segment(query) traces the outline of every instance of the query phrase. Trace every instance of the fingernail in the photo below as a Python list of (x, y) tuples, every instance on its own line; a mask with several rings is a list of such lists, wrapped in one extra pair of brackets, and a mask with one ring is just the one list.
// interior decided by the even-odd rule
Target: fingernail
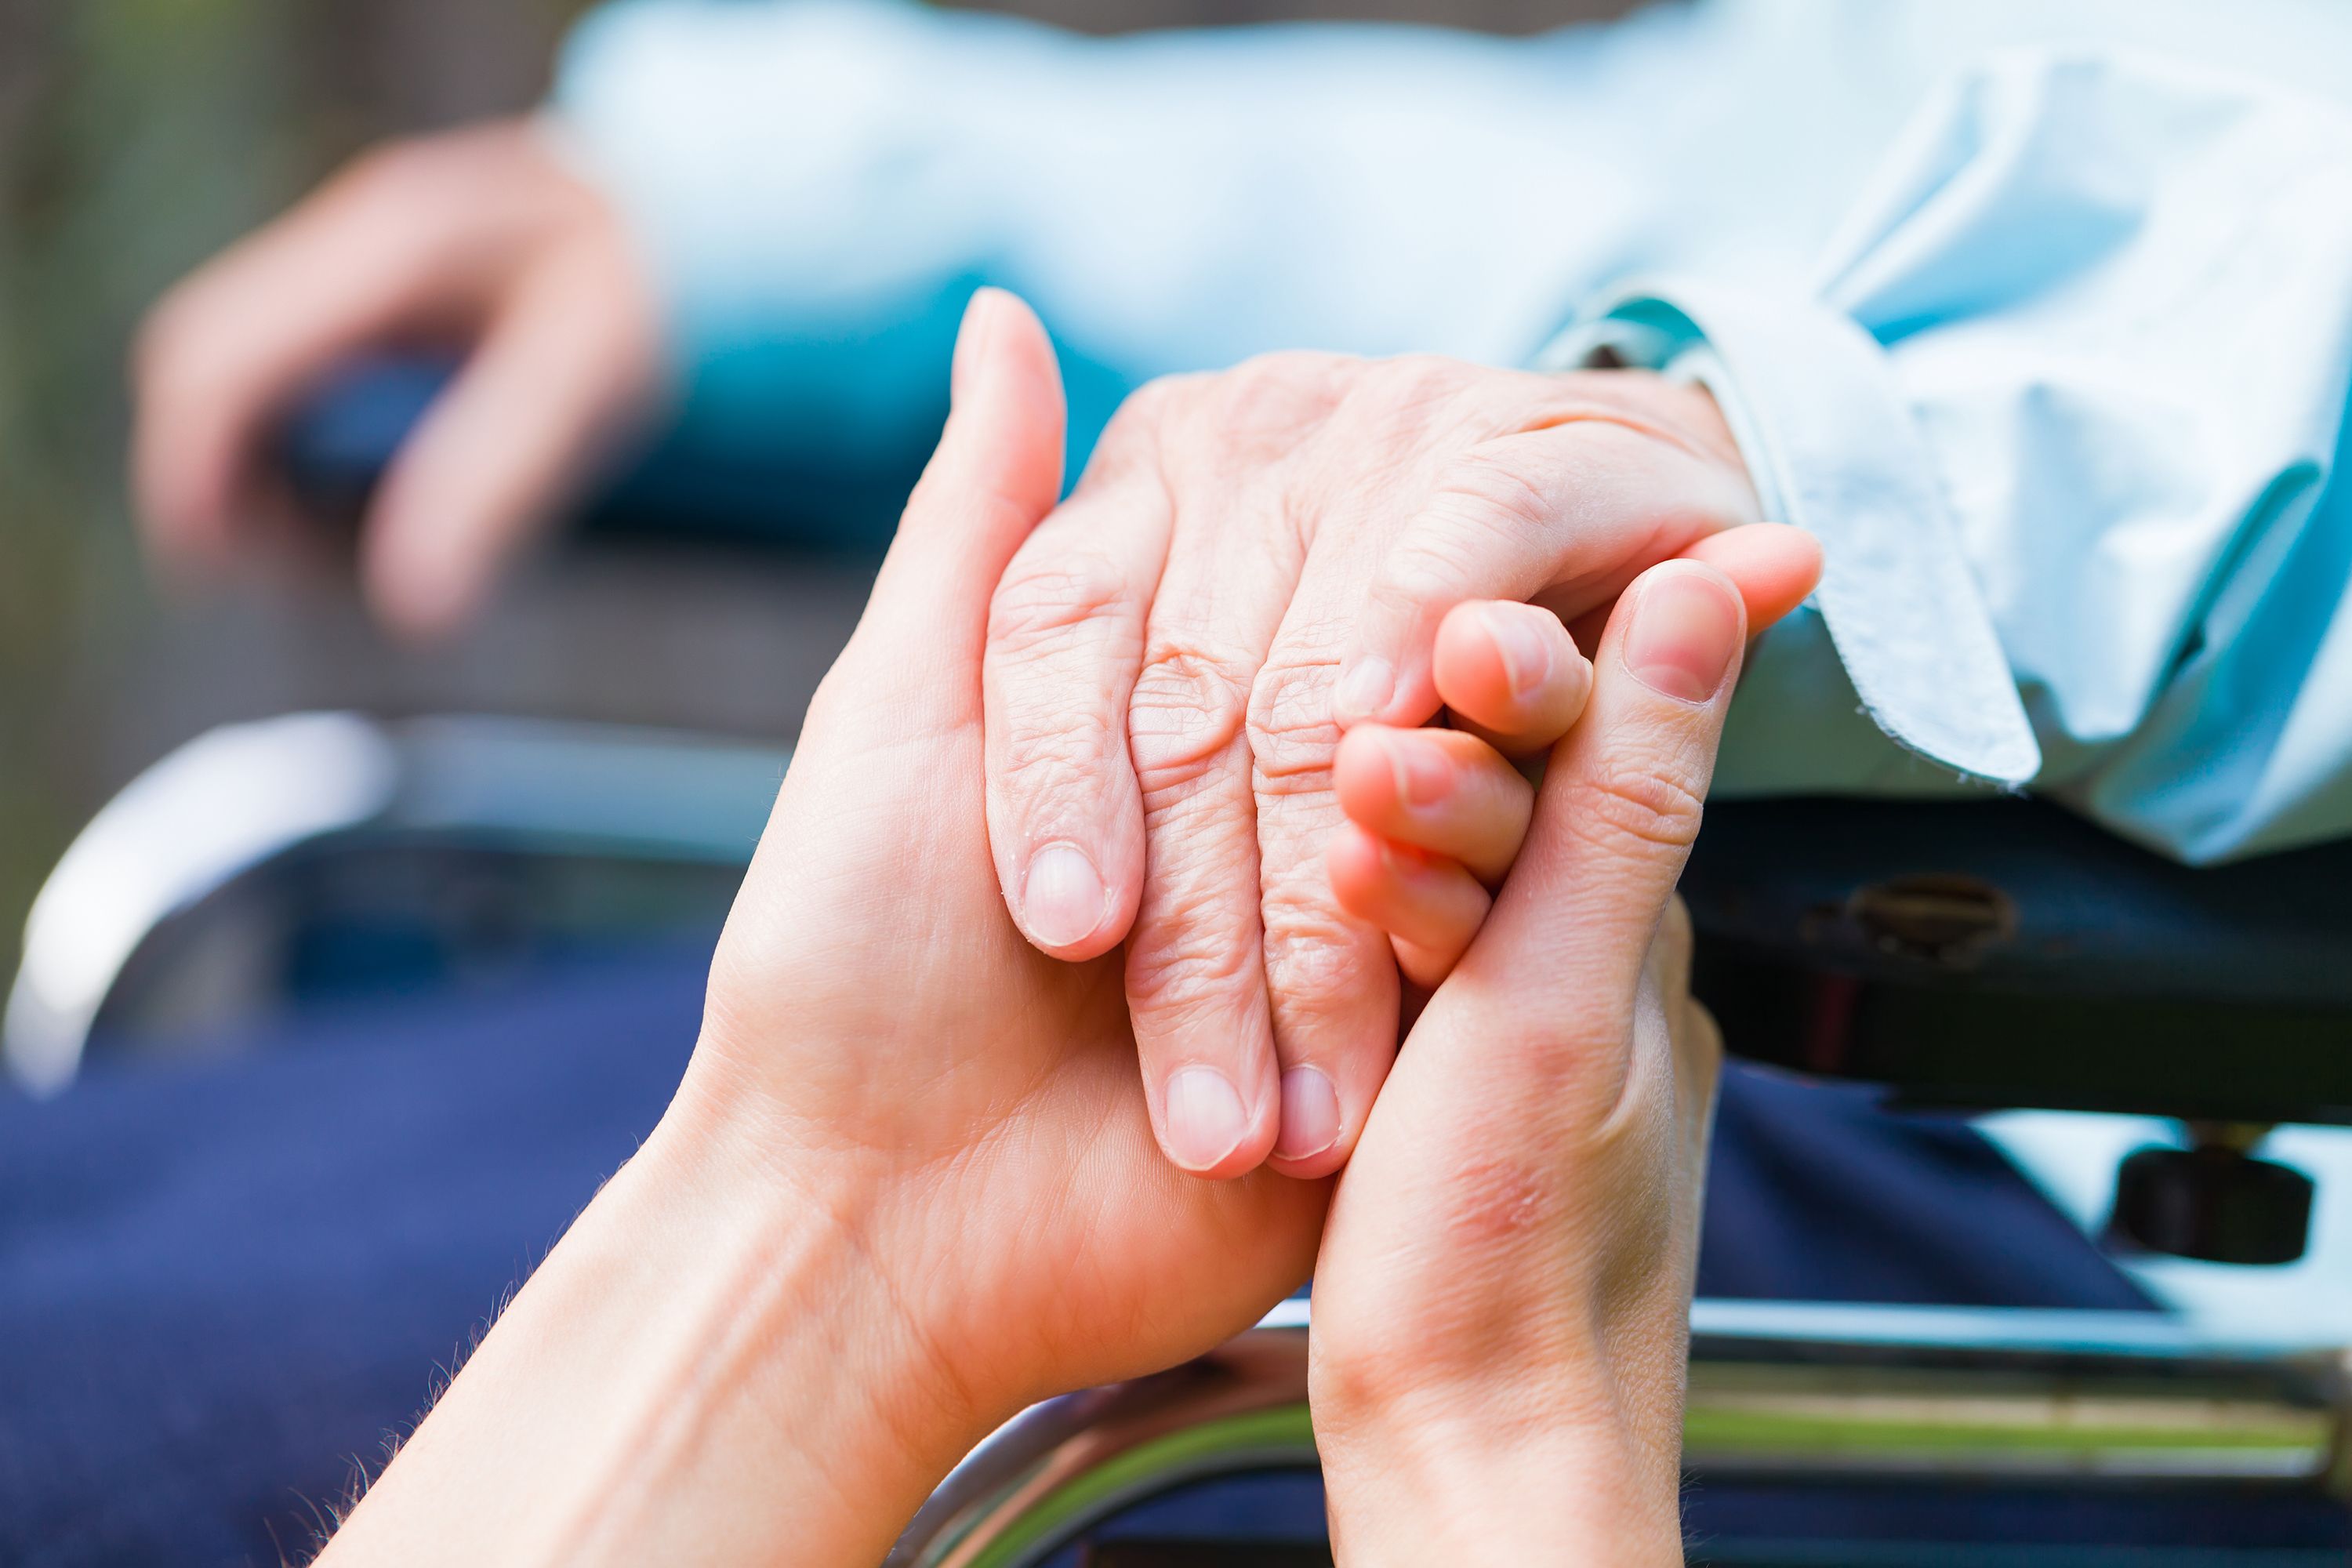
[(1444, 760), (1428, 748), (1400, 736), (1386, 744), (1395, 788), (1402, 803), (1409, 806), (1422, 806), (1435, 803), (1450, 794), (1453, 774)]
[(1092, 861), (1076, 846), (1055, 843), (1033, 856), (1024, 882), (1022, 905), (1024, 922), (1033, 939), (1048, 947), (1072, 946), (1093, 933), (1103, 921), (1107, 898), (1105, 886)]
[(1685, 701), (1705, 701), (1713, 698), (1723, 683), (1738, 651), (1740, 612), (1725, 586), (1709, 574), (1684, 569), (1655, 577), (1643, 588), (1622, 649), (1627, 670), (1659, 693)]
[(1394, 672), (1387, 661), (1377, 657), (1362, 659), (1345, 674), (1335, 691), (1335, 716), (1344, 724), (1373, 717), (1386, 708), (1394, 692)]
[(1246, 1118), (1240, 1097), (1223, 1074), (1204, 1066), (1181, 1068), (1167, 1082), (1165, 1110), (1171, 1156), (1181, 1165), (1196, 1172), (1211, 1169), (1229, 1156), (1241, 1143), (1246, 1132)]
[(1339, 1110), (1335, 1088), (1326, 1073), (1310, 1066), (1288, 1069), (1282, 1077), (1282, 1100), (1276, 1152), (1283, 1158), (1299, 1160), (1319, 1154), (1337, 1142), (1340, 1131)]
[(992, 336), (995, 312), (991, 289), (977, 289), (969, 300), (959, 331), (951, 360), (950, 377), (950, 405), (962, 401), (976, 366), (983, 362), (988, 339)]
[(1488, 606), (1478, 611), (1478, 619), (1493, 641), (1504, 667), (1507, 687), (1512, 698), (1522, 698), (1538, 689), (1551, 673), (1552, 647), (1525, 615), (1508, 613), (1500, 606)]

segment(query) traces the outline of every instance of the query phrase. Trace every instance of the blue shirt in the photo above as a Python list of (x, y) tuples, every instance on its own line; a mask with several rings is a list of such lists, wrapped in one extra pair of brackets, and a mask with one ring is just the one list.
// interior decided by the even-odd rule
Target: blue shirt
[(1013, 287), (1038, 307), (1066, 355), (1078, 450), (1123, 394), (1148, 378), (1288, 346), (1568, 364), (1600, 352), (1705, 380), (1725, 406), (1770, 513), (1819, 533), (1829, 563), (1816, 600), (1762, 641), (1734, 710), (1718, 789), (1923, 794), (2030, 785), (2168, 854), (2206, 861), (2352, 833), (2352, 503), (2336, 479), (2352, 348), (2352, 6), (2310, 3), (1722, 0), (1523, 40), (1378, 26), (1287, 26), (1091, 40), (1020, 21), (879, 3), (732, 5), (634, 0), (593, 16), (571, 44), (550, 124), (634, 223), (665, 291), (697, 418), (855, 464), (930, 438), (961, 301), (981, 281)]

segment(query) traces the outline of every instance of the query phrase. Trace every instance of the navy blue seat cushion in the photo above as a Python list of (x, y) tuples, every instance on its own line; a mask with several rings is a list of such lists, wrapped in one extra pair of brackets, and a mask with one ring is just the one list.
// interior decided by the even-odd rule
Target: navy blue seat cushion
[(1890, 1110), (1879, 1091), (1866, 1085), (1802, 1079), (1733, 1062), (1725, 1072), (1708, 1176), (1697, 1291), (1710, 1297), (1962, 1306), (2154, 1310), (2154, 1303), (2028, 1182), (1991, 1143), (1957, 1115)]
[(362, 1463), (380, 1467), (388, 1436), (404, 1431), (499, 1304), (650, 1128), (677, 1084), (695, 1037), (709, 951), (699, 945), (545, 975), (537, 985), (495, 996), (447, 996), (286, 1023), (251, 1054), (203, 1066), (141, 1066), (92, 1074), (54, 1102), (0, 1101), (0, 1563), (274, 1563), (304, 1556), (320, 1518)]
[[(698, 1027), (709, 946), (706, 941), (554, 969), (504, 990), (387, 1002), (287, 1021), (210, 1060), (97, 1068), (55, 1101), (0, 1097), (0, 1562), (15, 1564), (273, 1563), (299, 1557), (359, 1467), (377, 1465), (508, 1294), (652, 1126), (679, 1079)], [(1700, 1279), (1710, 1295), (2036, 1306), (2147, 1306), (2136, 1290), (1963, 1123), (1887, 1113), (1865, 1089), (1814, 1087), (1735, 1068), (1726, 1078)]]

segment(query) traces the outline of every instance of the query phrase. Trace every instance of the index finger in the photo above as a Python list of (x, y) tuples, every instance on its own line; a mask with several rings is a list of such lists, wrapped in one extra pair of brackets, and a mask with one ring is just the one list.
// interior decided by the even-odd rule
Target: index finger
[(984, 667), (987, 820), (1001, 889), (1018, 928), (1039, 952), (1074, 962), (1108, 952), (1128, 936), (1140, 902), (1145, 864), (1144, 806), (1127, 739), (1129, 700), (1142, 661), (1145, 619), (1173, 527), (1171, 508), (1151, 447), (1151, 405), (1132, 403), (1112, 422), (1076, 491), (1046, 518), (1018, 551), (993, 593)]
[(1370, 585), (1335, 694), (1342, 725), (1369, 720), (1398, 724), (1423, 723), (1439, 705), (1431, 665), (1439, 626), (1454, 605), (1474, 599), (1540, 602), (1573, 626), (1585, 612), (1611, 602), (1643, 567), (1683, 553), (1706, 536), (1757, 520), (1757, 498), (1735, 456), (1716, 450), (1699, 431), (1712, 405), (1704, 394), (1638, 377), (1622, 383), (1563, 377), (1530, 427), (1482, 444), (1474, 458), (1458, 461), (1431, 504), (1386, 552)]

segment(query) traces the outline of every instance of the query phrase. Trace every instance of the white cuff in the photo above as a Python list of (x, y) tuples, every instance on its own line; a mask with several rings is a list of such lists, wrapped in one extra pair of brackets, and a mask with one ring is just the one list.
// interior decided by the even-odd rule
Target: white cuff
[(2015, 789), (2039, 772), (2040, 751), (1979, 588), (1962, 553), (1927, 445), (1879, 344), (1851, 318), (1811, 300), (1752, 295), (1737, 288), (1675, 279), (1644, 281), (1621, 289), (1553, 341), (1540, 358), (1546, 368), (1574, 368), (1603, 357), (1699, 381), (1717, 398), (1769, 517), (1805, 528), (1822, 542), (1825, 570), (1814, 600), (1836, 653), (1872, 721), (1898, 744), (1969, 776)]

